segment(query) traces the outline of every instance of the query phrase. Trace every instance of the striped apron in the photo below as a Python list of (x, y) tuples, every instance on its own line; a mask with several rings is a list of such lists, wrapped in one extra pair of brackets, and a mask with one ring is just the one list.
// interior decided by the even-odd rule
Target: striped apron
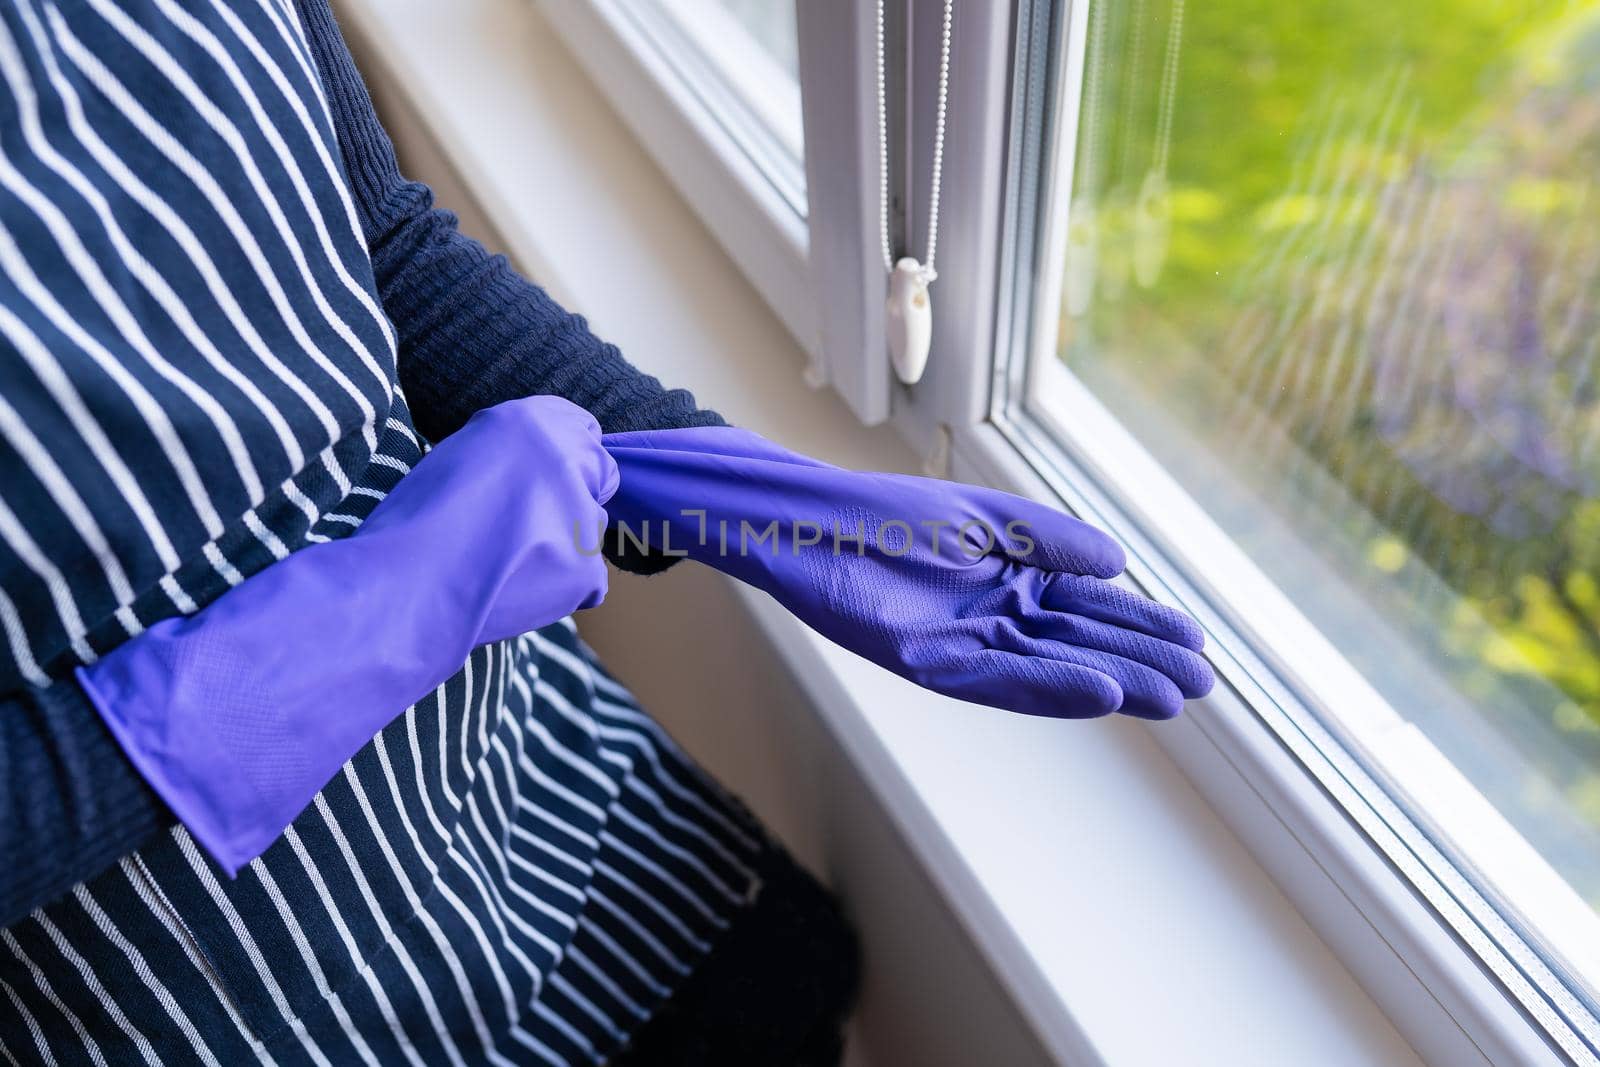
[[(297, 547), (349, 534), (423, 454), (397, 380), (393, 329), (383, 314), (311, 56), (293, 13), (278, 0), (10, 0), (0, 5), (0, 556), (1, 687), (48, 684), (167, 616), (192, 612)], [(581, 644), (570, 621), (475, 651), (455, 676), (404, 713), (357, 755), (270, 850), (229, 880), (180, 827), (0, 934), (0, 1055), (13, 1063), (513, 1064), (603, 1062), (676, 986), (758, 888), (753, 868), (764, 846), (751, 819), (688, 761)]]

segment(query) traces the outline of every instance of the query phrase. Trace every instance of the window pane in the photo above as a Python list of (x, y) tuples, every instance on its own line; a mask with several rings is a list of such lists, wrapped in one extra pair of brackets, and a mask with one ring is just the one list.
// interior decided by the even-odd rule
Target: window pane
[(765, 53), (792, 77), (798, 77), (798, 56), (794, 0), (717, 0), (718, 4), (736, 19), (759, 45)]
[(727, 129), (796, 208), (804, 214), (803, 131), (799, 81), (795, 0), (629, 0), (636, 10), (663, 15), (656, 35), (662, 52), (695, 91), (718, 122)]
[[(1095, 0), (1087, 16), (1082, 82), (1060, 94), (1077, 105), (1059, 314), (1059, 356), (1361, 672), (1593, 909), (1600, 909), (1600, 187), (1600, 3), (1571, 0), (1305, 0), (1291, 5), (1272, 0)], [(1450, 812), (1421, 810), (1424, 821), (1456, 831)]]

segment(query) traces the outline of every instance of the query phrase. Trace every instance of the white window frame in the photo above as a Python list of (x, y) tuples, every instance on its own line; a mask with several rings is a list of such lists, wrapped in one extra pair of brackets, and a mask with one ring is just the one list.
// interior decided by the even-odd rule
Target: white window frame
[[(1034, 0), (957, 4), (933, 345), (927, 375), (912, 389), (893, 383), (883, 345), (883, 268), (879, 248), (874, 6), (869, 0), (798, 0), (797, 12), (805, 137), (806, 209), (800, 213), (719, 116), (717, 98), (688, 84), (638, 10), (677, 0), (562, 0), (543, 8), (601, 90), (812, 359), (808, 381), (832, 386), (865, 424), (890, 419), (936, 471), (1049, 500), (1098, 520), (1130, 545), (1129, 582), (1158, 599), (1195, 609), (1207, 600), (1145, 535), (1126, 503), (1100, 489), (1120, 478), (1162, 485), (1160, 469), (1135, 468), (1143, 449), (1052, 360), (1020, 360), (1018, 352), (1054, 350), (1045, 316), (1027, 314), (1033, 299), (1059, 292), (1059, 281), (1018, 235), (1056, 245), (1020, 222), (1036, 213), (1045, 191), (1011, 179), (1040, 167), (1025, 146), (1041, 141), (1046, 80), (1038, 63), (1012, 64), (1022, 50), (1046, 48), (1060, 66), (1053, 76), (1067, 86), (1080, 82), (1087, 2)], [(1227, 619), (1201, 608), (1221, 681), (1215, 694), (1151, 733), (1419, 1053), (1438, 1064), (1598, 1062), (1541, 999), (1550, 989), (1526, 977), (1543, 964), (1536, 955), (1511, 959), (1482, 928), (1493, 907), (1462, 905), (1478, 891), (1443, 863), (1418, 861), (1419, 842), (1393, 830), (1408, 819), (1398, 809), (1378, 812), (1385, 795), (1332, 737), (1312, 738), (1316, 720)], [(941, 4), (894, 0), (894, 52), (891, 109), (905, 118), (896, 149), (907, 160), (894, 191), (910, 209), (898, 227), (911, 255), (923, 249)], [(1077, 423), (1043, 427), (1048, 415), (1021, 403), (1023, 373), (1062, 375), (1050, 388), (1072, 396)], [(1185, 519), (1204, 529), (1204, 514), (1174, 485), (1163, 485), (1172, 505), (1187, 501)], [(1318, 652), (1337, 667), (1343, 658), (1326, 646)], [(1350, 685), (1365, 685), (1346, 663)]]
[[(1018, 305), (996, 319), (995, 372), (988, 423), (974, 434), (973, 452), (994, 463), (1024, 466), (1036, 484), (1022, 487), (1051, 496), (1115, 532), (1131, 547), (1129, 575), (1140, 589), (1200, 614), (1212, 637), (1211, 656), (1223, 681), (1217, 694), (1192, 708), (1180, 729), (1157, 728), (1151, 733), (1246, 841), (1263, 865), (1418, 1049), (1437, 1062), (1564, 1062), (1554, 1042), (1575, 1062), (1596, 1062), (1581, 1036), (1544, 1001), (1567, 993), (1536, 950), (1503, 922), (1498, 911), (1347, 752), (1357, 738), (1333, 738), (1298, 696), (1277, 682), (1279, 671), (1320, 680), (1325, 705), (1360, 709), (1369, 739), (1401, 737), (1413, 755), (1433, 748), (1370, 688), (1365, 680), (1275, 588), (1100, 403), (1054, 359), (1056, 314), (1031, 314), (1035, 300), (1052, 309), (1059, 304), (1067, 198), (1051, 189), (1013, 190), (1009, 269)], [(1431, 784), (1464, 804), (1475, 799), (1484, 835), (1496, 832), (1508, 849), (1523, 848), (1524, 880), (1544, 876), (1534, 895), (1555, 902), (1544, 914), (1593, 916), (1441, 755), (1434, 753)], [(1063, 4), (1064, 45), (1048, 45), (1065, 109), (1077, 108), (1088, 3)], [(1270, 621), (1253, 620), (1254, 641), (1204, 606), (1209, 602), (1273, 606)], [(1217, 584), (1250, 584), (1250, 595), (1208, 598), (1189, 586), (1191, 576)], [(1167, 563), (1178, 536), (1207, 561), (1205, 573)], [(1053, 146), (1052, 181), (1070, 184), (1072, 143)], [(1016, 70), (1018, 97), (1035, 90), (1037, 68)], [(1053, 205), (1053, 215), (1039, 233), (1018, 222), (1039, 215), (1041, 204)], [(1106, 486), (1139, 487), (1140, 514), (1129, 512), (1130, 493), (1101, 491)], [(1262, 633), (1279, 635), (1267, 648), (1278, 664), (1256, 660)], [(1587, 1025), (1594, 1021), (1587, 1008), (1570, 998), (1563, 1006)], [(1158, 550), (1139, 531), (1152, 529), (1171, 535)], [(1046, 411), (1031, 401), (1040, 394), (1067, 399)], [(1040, 161), (1017, 160), (1019, 173), (1037, 173)], [(1045, 122), (1042, 116), (1014, 115), (1017, 124)], [(1020, 48), (1029, 48), (1028, 27), (1019, 27)]]
[(799, 177), (774, 180), (772, 172), (783, 165), (771, 153), (755, 158), (741, 129), (730, 128), (727, 118), (739, 102), (717, 97), (717, 79), (684, 74), (684, 35), (660, 5), (632, 0), (558, 0), (540, 7), (595, 83), (678, 190), (801, 345), (815, 356), (818, 349), (806, 216), (794, 193)]

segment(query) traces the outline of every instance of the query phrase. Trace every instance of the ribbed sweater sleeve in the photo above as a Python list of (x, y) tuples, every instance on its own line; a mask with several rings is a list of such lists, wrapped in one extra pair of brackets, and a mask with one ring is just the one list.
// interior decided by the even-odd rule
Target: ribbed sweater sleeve
[(341, 153), (370, 253), (382, 304), (398, 331), (400, 380), (420, 430), (435, 441), (459, 427), (477, 409), (533, 393), (560, 395), (593, 413), (605, 432), (722, 424), (720, 416), (698, 407), (688, 391), (671, 389), (627, 363), (617, 348), (596, 338), (582, 317), (563, 310), (544, 290), (520, 276), (502, 256), (489, 254), (479, 243), (459, 232), (453, 214), (433, 207), (429, 187), (400, 176), (391, 140), (383, 129), (326, 0), (296, 0), (324, 84)]
[(42, 689), (29, 687), (0, 699), (0, 861), (6, 873), (0, 879), (0, 927), (8, 926), (147, 842), (175, 820), (169, 811), (133, 768), (77, 684), (69, 678)]
[[(383, 305), (398, 331), (400, 379), (420, 429), (433, 440), (446, 436), (480, 408), (532, 393), (561, 395), (592, 412), (607, 432), (721, 424), (720, 416), (698, 407), (688, 391), (668, 389), (628, 364), (616, 348), (595, 338), (581, 317), (566, 312), (542, 290), (457, 230), (454, 215), (434, 208), (428, 187), (401, 177), (389, 142), (325, 0), (296, 0), (321, 76)], [(28, 688), (0, 697), (0, 926), (4, 928), (143, 845), (173, 822), (173, 816), (133, 768), (77, 684), (69, 678), (44, 688)], [(628, 569), (650, 571), (672, 560), (647, 557), (617, 560)]]

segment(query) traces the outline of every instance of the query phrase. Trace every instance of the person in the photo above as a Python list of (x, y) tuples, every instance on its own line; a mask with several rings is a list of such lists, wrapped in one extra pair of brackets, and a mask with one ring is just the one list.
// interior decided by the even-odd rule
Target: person
[(604, 597), (608, 565), (650, 574), (687, 556), (766, 589), (825, 635), (926, 686), (1005, 709), (1066, 717), (1122, 712), (1162, 719), (1211, 685), (1193, 622), (1111, 585), (1122, 551), (1100, 532), (1043, 507), (973, 486), (839, 470), (763, 441), (638, 371), (538, 288), (458, 231), (424, 186), (404, 179), (325, 0), (9, 0), (0, 19), (0, 619), (7, 649), (0, 670), (0, 1050), (10, 1062), (835, 1064), (859, 962), (839, 904), (647, 716), (578, 638), (570, 616)]

